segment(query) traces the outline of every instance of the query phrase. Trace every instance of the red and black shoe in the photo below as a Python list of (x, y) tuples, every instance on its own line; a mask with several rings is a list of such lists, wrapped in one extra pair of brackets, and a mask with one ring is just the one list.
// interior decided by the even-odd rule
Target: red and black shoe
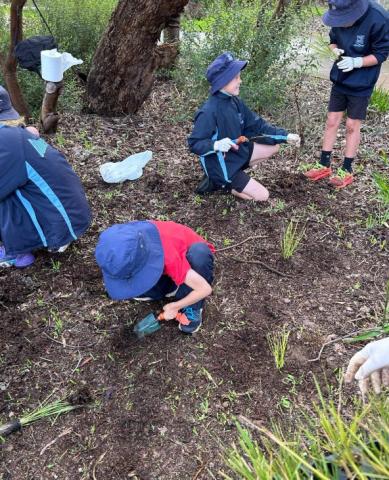
[(327, 167), (323, 166), (318, 168), (313, 168), (304, 173), (304, 177), (305, 176), (311, 181), (315, 182), (320, 180), (331, 176), (332, 175), (332, 171), (331, 167)]

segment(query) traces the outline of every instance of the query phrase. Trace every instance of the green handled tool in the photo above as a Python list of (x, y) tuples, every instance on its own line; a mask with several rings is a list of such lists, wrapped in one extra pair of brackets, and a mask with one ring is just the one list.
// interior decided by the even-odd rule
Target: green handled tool
[[(157, 317), (152, 313), (150, 313), (145, 317), (134, 325), (134, 332), (139, 340), (146, 336), (150, 335), (157, 331), (161, 328), (161, 321), (166, 320), (162, 311)], [(179, 312), (175, 318), (180, 324), (184, 325), (188, 325), (190, 322), (184, 313)]]

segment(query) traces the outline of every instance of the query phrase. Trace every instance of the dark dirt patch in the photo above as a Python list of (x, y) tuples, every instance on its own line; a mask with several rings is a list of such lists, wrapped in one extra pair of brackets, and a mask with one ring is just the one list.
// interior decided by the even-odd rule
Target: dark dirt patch
[[(191, 123), (173, 123), (175, 112), (173, 90), (168, 83), (160, 83), (139, 115), (122, 119), (105, 119), (93, 116), (64, 116), (60, 134), (66, 139), (63, 149), (84, 184), (95, 217), (89, 232), (60, 256), (38, 251), (36, 265), (24, 271), (0, 270), (0, 412), (3, 422), (35, 407), (47, 397), (64, 398), (75, 391), (85, 392), (76, 402), (94, 400), (93, 405), (61, 417), (54, 423), (40, 422), (10, 437), (0, 448), (1, 474), (9, 480), (50, 479), (175, 480), (220, 478), (222, 448), (237, 440), (233, 417), (240, 413), (266, 423), (279, 419), (286, 425), (294, 421), (298, 407), (317, 397), (312, 377), (337, 385), (335, 370), (345, 364), (352, 347), (332, 346), (325, 350), (321, 362), (310, 363), (329, 334), (341, 335), (370, 324), (379, 310), (388, 264), (387, 249), (379, 244), (388, 238), (387, 228), (365, 229), (364, 221), (376, 208), (370, 172), (380, 169), (376, 155), (389, 139), (371, 132), (377, 117), (369, 117), (360, 163), (364, 169), (350, 189), (336, 193), (324, 182), (311, 184), (298, 172), (294, 152), (288, 148), (253, 173), (284, 206), (277, 210), (274, 206), (243, 203), (221, 193), (200, 198), (192, 193), (201, 177), (198, 160), (188, 154), (185, 141)], [(252, 236), (261, 237), (217, 254), (215, 289), (206, 306), (204, 328), (193, 338), (180, 335), (175, 324), (167, 322), (158, 333), (139, 342), (132, 333), (133, 324), (151, 311), (158, 312), (163, 303), (114, 302), (107, 297), (93, 253), (99, 232), (111, 224), (145, 218), (169, 219), (187, 224), (222, 249)], [(154, 157), (139, 180), (118, 185), (105, 185), (98, 173), (98, 165), (146, 149), (153, 149)], [(314, 100), (321, 117), (310, 123), (310, 135), (299, 160), (314, 160), (320, 142), (328, 84), (322, 83)], [(280, 237), (290, 218), (298, 219), (306, 231), (302, 246), (288, 262), (280, 257)], [(267, 335), (285, 326), (291, 332), (285, 368), (277, 372), (267, 342)], [(258, 260), (288, 276), (281, 276), (257, 264), (237, 262), (233, 257), (246, 261)], [(57, 439), (41, 456), (42, 449), (69, 427), (71, 432)]]

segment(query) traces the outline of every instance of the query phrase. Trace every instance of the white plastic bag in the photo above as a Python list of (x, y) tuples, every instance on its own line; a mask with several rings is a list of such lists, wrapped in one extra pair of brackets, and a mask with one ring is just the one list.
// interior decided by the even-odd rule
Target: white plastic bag
[(108, 183), (120, 183), (126, 180), (136, 180), (142, 176), (144, 167), (152, 158), (152, 151), (145, 151), (130, 156), (120, 162), (115, 163), (109, 162), (100, 166), (100, 172), (104, 181)]

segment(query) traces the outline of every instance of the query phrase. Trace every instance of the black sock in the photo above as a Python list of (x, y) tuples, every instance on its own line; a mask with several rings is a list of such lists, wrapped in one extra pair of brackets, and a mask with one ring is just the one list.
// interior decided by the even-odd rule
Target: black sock
[(350, 173), (352, 173), (352, 163), (354, 159), (354, 158), (349, 157), (345, 157), (343, 162), (342, 169)]
[(326, 167), (329, 167), (331, 163), (331, 151), (326, 151), (322, 150), (320, 160), (320, 164)]

